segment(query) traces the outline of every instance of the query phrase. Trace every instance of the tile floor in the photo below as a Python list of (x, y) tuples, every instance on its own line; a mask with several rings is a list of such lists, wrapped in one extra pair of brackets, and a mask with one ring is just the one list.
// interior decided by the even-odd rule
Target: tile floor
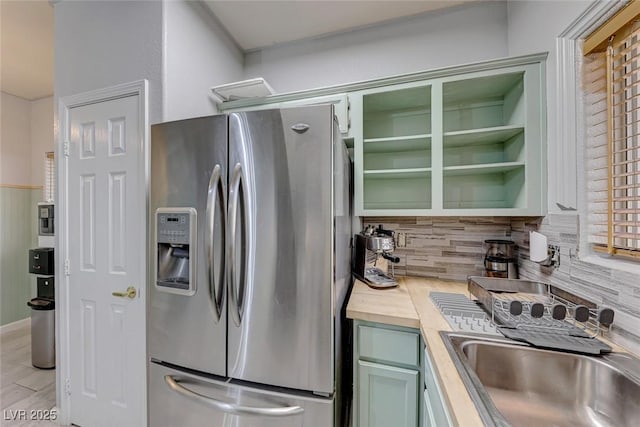
[(30, 324), (26, 323), (18, 329), (0, 333), (0, 426), (7, 427), (47, 427), (57, 425), (49, 421), (31, 419), (32, 415), (36, 416), (38, 410), (47, 411), (54, 407), (56, 402), (55, 377), (55, 369), (47, 370), (34, 368), (31, 364), (31, 349)]

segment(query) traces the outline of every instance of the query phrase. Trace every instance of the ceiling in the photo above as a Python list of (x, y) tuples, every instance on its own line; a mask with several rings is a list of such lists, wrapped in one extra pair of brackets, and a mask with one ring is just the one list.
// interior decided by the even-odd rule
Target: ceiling
[(54, 68), (53, 37), (53, 8), (47, 0), (0, 0), (0, 86), (2, 91), (17, 96), (30, 100), (51, 96), (53, 92), (53, 72)]
[[(443, 1), (427, 0), (399, 1), (377, 0), (294, 0), (230, 1), (204, 0), (207, 5), (244, 52), (283, 43), (343, 32), (396, 19), (454, 6), (473, 0), (449, 0)], [(53, 7), (48, 0), (0, 0), (0, 88), (4, 92), (30, 100), (51, 96), (53, 92)]]
[(382, 0), (292, 0), (276, 1), (272, 0), (230, 1), (206, 0), (205, 2), (229, 33), (243, 50), (248, 51), (277, 44), (342, 32), (394, 19), (423, 13), (468, 2), (473, 0), (460, 1), (456, 0), (437, 1), (433, 0), (394, 1)]

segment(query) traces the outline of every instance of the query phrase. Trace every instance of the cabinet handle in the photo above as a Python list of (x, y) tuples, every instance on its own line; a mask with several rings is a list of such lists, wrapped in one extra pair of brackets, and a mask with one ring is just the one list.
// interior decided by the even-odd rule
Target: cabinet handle
[(291, 126), (291, 129), (295, 132), (300, 134), (304, 133), (308, 130), (310, 126), (308, 124), (304, 123), (298, 123)]

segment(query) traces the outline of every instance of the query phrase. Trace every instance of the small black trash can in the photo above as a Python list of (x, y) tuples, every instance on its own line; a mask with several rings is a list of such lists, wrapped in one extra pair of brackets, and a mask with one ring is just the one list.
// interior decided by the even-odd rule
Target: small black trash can
[(55, 304), (53, 298), (46, 298), (38, 297), (31, 300), (26, 303), (32, 309), (31, 314), (31, 341), (32, 365), (37, 368), (50, 369), (55, 368)]

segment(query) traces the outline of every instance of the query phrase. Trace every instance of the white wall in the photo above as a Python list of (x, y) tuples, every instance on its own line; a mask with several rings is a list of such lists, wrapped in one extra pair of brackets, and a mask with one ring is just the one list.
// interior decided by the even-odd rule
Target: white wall
[(163, 120), (168, 121), (217, 113), (216, 103), (211, 96), (210, 87), (219, 84), (243, 79), (243, 54), (237, 46), (228, 36), (210, 10), (200, 3), (196, 2), (170, 1), (164, 3), (164, 28), (163, 61), (164, 71)]
[(424, 15), (402, 19), (387, 24), (369, 27), (342, 34), (282, 45), (247, 54), (245, 60), (245, 78), (264, 77), (279, 93), (338, 84), (491, 59), (507, 56), (507, 7), (505, 2), (481, 2)]
[(212, 15), (210, 11), (197, 2), (181, 1), (64, 1), (55, 3), (55, 98), (147, 78), (149, 83), (150, 123), (216, 113), (216, 105), (211, 99), (209, 88), (214, 85), (242, 79), (243, 56)]
[(54, 28), (55, 70), (54, 93), (56, 98), (143, 79), (149, 79), (149, 116), (152, 123), (162, 120), (162, 1), (99, 1), (63, 1), (54, 3)]
[(54, 150), (53, 131), (53, 98), (49, 97), (31, 101), (2, 92), (0, 92), (1, 106), (0, 174), (0, 184), (5, 185), (30, 186), (44, 186), (43, 173), (45, 152)]
[(31, 174), (31, 146), (30, 142), (31, 110), (31, 103), (27, 100), (0, 91), (1, 130), (0, 143), (0, 184), (4, 185), (25, 186), (33, 185)]
[(34, 185), (44, 185), (44, 174), (45, 152), (54, 151), (54, 132), (53, 97), (48, 97), (37, 100), (31, 101), (30, 134), (31, 156), (31, 180)]
[[(546, 93), (547, 105), (548, 168), (549, 172), (548, 193), (548, 204), (550, 212), (557, 212), (561, 209), (555, 204), (559, 200), (557, 193), (558, 185), (572, 185), (576, 192), (575, 182), (558, 184), (557, 180), (561, 178), (554, 173), (567, 167), (567, 164), (558, 164), (558, 162), (575, 162), (575, 159), (565, 159), (557, 155), (557, 148), (559, 144), (575, 144), (575, 141), (557, 140), (557, 132), (558, 120), (561, 116), (557, 110), (557, 59), (556, 38), (593, 2), (581, 0), (561, 1), (508, 1), (508, 53), (512, 56), (545, 51), (549, 52), (546, 69), (547, 77), (547, 88)], [(573, 170), (577, 170), (572, 164)]]
[[(555, 40), (592, 2), (592, 0), (519, 0), (508, 2), (508, 49), (509, 55), (519, 55), (544, 51), (550, 51), (550, 63), (555, 59)], [(547, 67), (548, 71), (553, 72), (555, 68)]]

